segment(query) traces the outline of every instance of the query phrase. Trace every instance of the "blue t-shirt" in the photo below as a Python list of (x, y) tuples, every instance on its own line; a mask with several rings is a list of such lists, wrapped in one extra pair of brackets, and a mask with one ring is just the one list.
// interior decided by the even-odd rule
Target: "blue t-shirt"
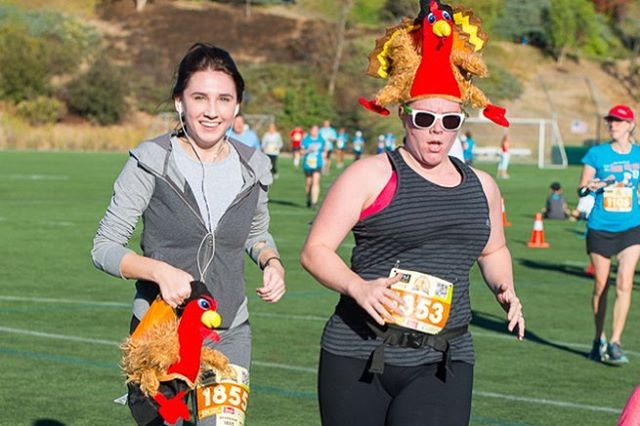
[(621, 154), (614, 151), (610, 143), (592, 147), (582, 159), (583, 164), (593, 167), (597, 171), (594, 177), (610, 183), (595, 194), (595, 205), (588, 218), (588, 228), (596, 230), (614, 232), (621, 232), (640, 225), (640, 211), (638, 195), (638, 182), (640, 175), (640, 147), (632, 144), (630, 153)]
[(302, 162), (304, 171), (313, 171), (322, 170), (323, 166), (323, 155), (326, 145), (324, 139), (319, 135), (315, 140), (309, 135), (304, 137), (301, 143), (301, 148), (305, 153)]
[(466, 147), (463, 154), (465, 160), (470, 161), (468, 160), (473, 160), (473, 152), (475, 144), (475, 142), (471, 137), (467, 137), (465, 141)]
[(396, 140), (396, 136), (392, 133), (387, 133), (385, 136), (385, 149), (390, 152), (394, 150), (395, 150)]
[(337, 149), (342, 150), (346, 149), (349, 138), (348, 134), (345, 132), (341, 133), (338, 133), (336, 141), (336, 145)]
[(362, 153), (364, 149), (365, 139), (361, 136), (354, 136), (353, 140), (352, 141), (352, 148), (354, 153)]
[(337, 134), (336, 130), (332, 127), (321, 127), (319, 130), (320, 137), (322, 137), (326, 143), (327, 151), (333, 151), (333, 144), (334, 142), (337, 138)]
[(236, 133), (231, 127), (227, 132), (228, 136), (239, 141), (248, 146), (254, 148), (259, 151), (261, 151), (261, 145), (260, 141), (258, 137), (254, 131), (248, 128), (241, 134)]

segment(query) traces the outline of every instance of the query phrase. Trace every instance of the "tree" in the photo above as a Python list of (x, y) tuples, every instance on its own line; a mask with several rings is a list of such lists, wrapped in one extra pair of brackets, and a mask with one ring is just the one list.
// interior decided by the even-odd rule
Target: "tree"
[(577, 22), (574, 9), (575, 0), (554, 0), (551, 4), (548, 21), (551, 46), (555, 54), (558, 63), (563, 63), (568, 51), (576, 47)]
[(593, 3), (597, 12), (601, 13), (611, 18), (617, 23), (621, 21), (626, 17), (629, 4), (631, 3), (631, 0), (592, 0)]
[(498, 15), (494, 22), (495, 31), (503, 37), (514, 42), (519, 42), (526, 38), (531, 44), (545, 48), (549, 43), (549, 39), (545, 22), (547, 13), (550, 5), (550, 0), (532, 0), (523, 2), (522, 0), (506, 0), (503, 9)]
[(600, 56), (607, 53), (610, 47), (615, 47), (616, 43), (602, 17), (596, 13), (592, 2), (588, 0), (554, 0), (550, 5), (548, 23), (552, 50), (559, 64), (563, 62), (568, 52), (572, 51), (576, 54), (586, 54), (592, 56)]
[(337, 78), (344, 49), (346, 28), (348, 19), (348, 15), (354, 4), (354, 0), (341, 0), (341, 7), (340, 16), (337, 25), (337, 32), (336, 49), (333, 62), (328, 87), (328, 93), (332, 96), (335, 91), (335, 87)]

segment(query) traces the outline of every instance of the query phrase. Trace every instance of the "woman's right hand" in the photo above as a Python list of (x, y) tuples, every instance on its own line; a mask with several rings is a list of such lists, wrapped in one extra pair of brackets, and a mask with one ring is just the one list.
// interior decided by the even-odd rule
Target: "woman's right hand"
[(608, 180), (603, 181), (597, 178), (596, 178), (589, 181), (588, 182), (586, 186), (591, 192), (596, 192), (603, 188), (607, 186), (612, 182)]
[(371, 281), (361, 281), (352, 283), (349, 287), (349, 295), (381, 326), (388, 322), (394, 322), (391, 312), (403, 315), (400, 307), (405, 305), (400, 296), (389, 288), (394, 284), (400, 281), (402, 275), (398, 274), (392, 277), (379, 278)]
[(157, 269), (154, 274), (154, 281), (158, 284), (161, 294), (163, 300), (172, 307), (175, 308), (183, 303), (191, 294), (191, 282), (195, 279), (188, 273), (163, 262)]

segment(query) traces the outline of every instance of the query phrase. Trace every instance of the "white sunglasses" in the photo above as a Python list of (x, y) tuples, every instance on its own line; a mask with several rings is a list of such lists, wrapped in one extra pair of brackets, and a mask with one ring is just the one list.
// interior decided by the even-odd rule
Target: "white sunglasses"
[(451, 112), (442, 114), (436, 113), (430, 111), (413, 109), (405, 104), (403, 107), (404, 112), (410, 115), (412, 119), (412, 124), (417, 128), (424, 129), (428, 129), (434, 126), (437, 120), (439, 120), (443, 129), (447, 131), (457, 131), (462, 125), (466, 116), (465, 113), (455, 113)]

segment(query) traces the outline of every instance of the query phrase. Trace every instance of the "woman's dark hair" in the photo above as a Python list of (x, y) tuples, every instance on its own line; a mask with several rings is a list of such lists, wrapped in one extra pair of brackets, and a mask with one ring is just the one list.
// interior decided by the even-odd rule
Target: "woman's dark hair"
[(181, 96), (193, 74), (199, 71), (204, 71), (209, 70), (220, 71), (228, 75), (233, 79), (235, 84), (238, 103), (242, 101), (245, 83), (235, 63), (228, 52), (222, 49), (212, 45), (203, 43), (195, 43), (188, 51), (182, 59), (177, 69), (175, 83), (172, 92), (172, 99)]

